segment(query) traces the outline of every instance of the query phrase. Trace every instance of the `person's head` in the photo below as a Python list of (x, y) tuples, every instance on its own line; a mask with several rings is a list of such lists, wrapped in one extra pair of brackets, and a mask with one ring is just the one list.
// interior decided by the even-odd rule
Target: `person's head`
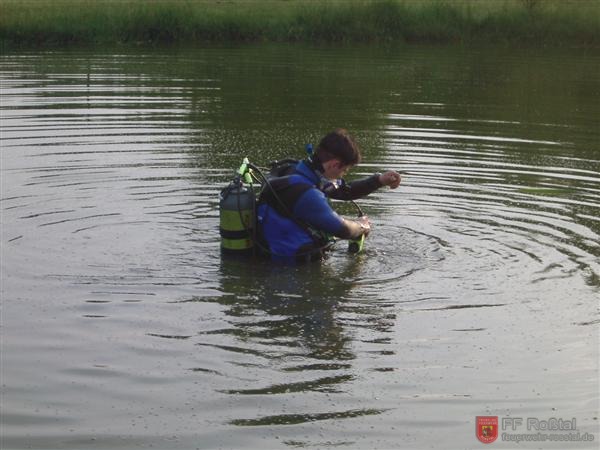
[(349, 169), (360, 162), (361, 158), (359, 147), (345, 129), (338, 128), (322, 138), (316, 150), (316, 156), (323, 168), (323, 174), (326, 178), (333, 179), (341, 178)]

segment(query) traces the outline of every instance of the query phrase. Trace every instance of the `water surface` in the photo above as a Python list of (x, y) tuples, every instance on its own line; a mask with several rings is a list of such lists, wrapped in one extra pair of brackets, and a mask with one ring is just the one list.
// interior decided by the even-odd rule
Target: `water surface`
[[(480, 448), (474, 432), (477, 415), (577, 419), (578, 431), (598, 434), (598, 303), (600, 288), (600, 53), (575, 50), (464, 49), (447, 47), (341, 48), (263, 45), (231, 48), (21, 52), (1, 56), (2, 390), (2, 448), (410, 448)], [(325, 262), (293, 267), (221, 259), (219, 248), (217, 196), (245, 155), (259, 165), (287, 156), (302, 157), (303, 147), (339, 125), (352, 131), (364, 152), (364, 163), (351, 175), (358, 177), (389, 168), (403, 172), (403, 184), (395, 191), (383, 190), (360, 202), (375, 224), (364, 253), (354, 256), (340, 243)], [(568, 448), (595, 448), (593, 443), (570, 443)], [(335, 204), (344, 215), (354, 215), (351, 206)], [(561, 442), (531, 448), (566, 448)], [(515, 444), (495, 442), (496, 448), (517, 448)]]

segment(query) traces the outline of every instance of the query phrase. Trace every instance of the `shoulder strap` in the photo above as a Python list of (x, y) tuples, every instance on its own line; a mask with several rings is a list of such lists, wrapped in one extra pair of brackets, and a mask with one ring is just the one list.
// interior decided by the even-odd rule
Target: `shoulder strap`
[(269, 164), (270, 167), (269, 176), (273, 178), (289, 175), (293, 173), (295, 168), (299, 161), (298, 160), (287, 158), (289, 159), (278, 160), (274, 161)]
[(283, 216), (291, 218), (294, 205), (303, 194), (313, 186), (303, 183), (291, 183), (291, 175), (272, 178), (264, 185), (260, 193), (259, 200), (260, 203), (267, 203)]
[(313, 188), (313, 186), (307, 183), (291, 183), (291, 177), (294, 175), (286, 175), (286, 176), (269, 179), (263, 187), (259, 196), (259, 203), (265, 203), (272, 207), (281, 215), (288, 218), (293, 221), (302, 228), (320, 245), (327, 240), (323, 233), (310, 226), (309, 224), (294, 216), (293, 211), (294, 205), (305, 192)]

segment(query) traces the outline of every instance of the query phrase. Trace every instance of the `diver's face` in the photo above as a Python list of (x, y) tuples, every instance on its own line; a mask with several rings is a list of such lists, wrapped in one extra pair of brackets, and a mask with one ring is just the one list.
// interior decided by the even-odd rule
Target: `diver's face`
[(352, 165), (345, 164), (345, 163), (338, 159), (333, 159), (323, 164), (324, 171), (324, 175), (327, 179), (334, 180), (342, 178), (347, 174), (352, 167)]

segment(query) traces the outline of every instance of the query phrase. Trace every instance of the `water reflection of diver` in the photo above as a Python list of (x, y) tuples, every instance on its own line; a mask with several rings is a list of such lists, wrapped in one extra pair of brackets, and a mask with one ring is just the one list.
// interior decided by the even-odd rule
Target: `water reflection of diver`
[[(226, 307), (226, 315), (236, 318), (230, 321), (235, 327), (235, 332), (231, 334), (244, 341), (254, 341), (260, 344), (276, 345), (266, 348), (265, 355), (277, 359), (293, 357), (344, 361), (354, 359), (350, 344), (351, 338), (344, 330), (344, 326), (337, 317), (338, 305), (346, 299), (353, 287), (352, 283), (346, 282), (326, 266), (319, 265), (319, 278), (315, 279), (314, 265), (300, 265), (295, 267), (274, 265), (266, 261), (259, 261), (251, 265), (241, 259), (223, 258), (220, 265), (221, 289), (224, 294), (217, 301)], [(280, 351), (272, 353), (278, 347)], [(259, 352), (262, 345), (256, 348)]]
[[(269, 178), (265, 178), (256, 209), (253, 204), (248, 210), (256, 211), (256, 224), (242, 226), (241, 233), (253, 230), (252, 244), (256, 243), (261, 252), (275, 260), (300, 261), (320, 259), (336, 238), (352, 240), (363, 239), (371, 230), (369, 218), (361, 214), (357, 220), (344, 219), (332, 209), (327, 199), (350, 201), (363, 197), (384, 186), (394, 189), (401, 183), (400, 175), (393, 171), (378, 174), (346, 184), (341, 177), (361, 160), (360, 149), (345, 129), (338, 129), (323, 137), (314, 155), (311, 149), (306, 160), (274, 164)], [(230, 201), (233, 210), (238, 209), (238, 217), (233, 216), (238, 223), (249, 222), (242, 215), (239, 196)], [(243, 188), (238, 176), (238, 182), (222, 192), (222, 199), (226, 199), (232, 192), (241, 193)], [(239, 233), (228, 233), (222, 226), (221, 236), (240, 237)], [(240, 176), (244, 174), (245, 167), (240, 169)]]

